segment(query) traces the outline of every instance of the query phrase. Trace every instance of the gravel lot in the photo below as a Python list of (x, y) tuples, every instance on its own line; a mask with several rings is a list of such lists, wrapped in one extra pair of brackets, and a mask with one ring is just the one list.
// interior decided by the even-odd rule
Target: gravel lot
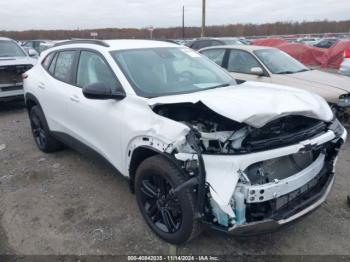
[(134, 195), (129, 192), (127, 180), (117, 174), (110, 168), (68, 149), (58, 153), (47, 155), (40, 152), (36, 147), (32, 138), (26, 113), (21, 104), (0, 105), (0, 254), (61, 254), (82, 255), (91, 254), (96, 255), (165, 254), (179, 254), (244, 255), (248, 254), (253, 255), (272, 254), (276, 255), (295, 254), (307, 255), (311, 254), (350, 255), (350, 210), (346, 202), (346, 196), (350, 190), (350, 142), (344, 146), (337, 166), (337, 180), (327, 201), (316, 211), (294, 225), (276, 233), (255, 237), (241, 239), (206, 232), (190, 243), (176, 247), (171, 246), (157, 238), (147, 227), (138, 210)]

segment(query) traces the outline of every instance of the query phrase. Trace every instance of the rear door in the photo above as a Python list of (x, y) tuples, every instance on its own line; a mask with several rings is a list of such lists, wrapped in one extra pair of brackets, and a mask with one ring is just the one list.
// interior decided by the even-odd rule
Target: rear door
[[(272, 82), (268, 74), (261, 64), (257, 60), (253, 55), (248, 52), (243, 50), (233, 49), (229, 49), (227, 59), (224, 63), (224, 66), (236, 80), (238, 84), (242, 83), (246, 81), (270, 82)], [(260, 67), (264, 72), (264, 76), (258, 76), (251, 73), (251, 69), (255, 67)]]
[(52, 131), (67, 133), (71, 129), (68, 116), (71, 110), (71, 96), (72, 88), (76, 88), (72, 85), (74, 76), (74, 69), (77, 62), (77, 50), (65, 50), (52, 53), (53, 57), (52, 56), (49, 66), (45, 64), (45, 59), (42, 65), (44, 70), (46, 70), (49, 75), (43, 76), (37, 86), (40, 96), (40, 100), (47, 120)]

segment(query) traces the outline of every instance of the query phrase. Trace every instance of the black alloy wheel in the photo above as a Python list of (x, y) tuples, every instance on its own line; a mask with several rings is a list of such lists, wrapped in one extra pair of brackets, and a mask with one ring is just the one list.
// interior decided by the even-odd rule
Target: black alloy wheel
[(63, 148), (63, 144), (55, 138), (52, 135), (49, 128), (45, 118), (44, 114), (39, 106), (36, 105), (31, 108), (29, 112), (30, 122), (32, 130), (32, 133), (37, 146), (42, 151), (46, 153), (49, 153), (57, 151)]
[(170, 193), (173, 189), (170, 184), (165, 178), (155, 174), (150, 174), (142, 178), (141, 187), (141, 201), (146, 212), (150, 219), (158, 229), (164, 232), (169, 233), (173, 233), (179, 230), (179, 228), (182, 222), (182, 212), (178, 197)]
[(165, 156), (161, 155), (155, 155), (144, 160), (140, 165), (137, 170), (135, 178), (135, 192), (138, 205), (142, 215), (148, 225), (157, 236), (170, 243), (175, 244), (180, 244), (191, 240), (201, 232), (201, 227), (200, 218), (196, 210), (195, 203), (196, 196), (194, 192), (193, 188), (186, 188), (176, 193), (172, 193), (174, 189), (189, 179), (187, 175), (177, 166)]
[(47, 143), (46, 135), (44, 129), (43, 125), (39, 117), (35, 111), (31, 114), (31, 116), (32, 132), (36, 143), (40, 149), (44, 149), (46, 147)]

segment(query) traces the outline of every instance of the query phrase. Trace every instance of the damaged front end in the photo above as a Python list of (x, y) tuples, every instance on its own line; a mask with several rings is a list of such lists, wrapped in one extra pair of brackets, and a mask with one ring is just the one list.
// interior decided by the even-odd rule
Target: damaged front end
[(8, 97), (17, 96), (23, 96), (23, 85), (22, 74), (32, 68), (32, 64), (22, 64), (14, 65), (10, 64), (12, 65), (0, 65), (0, 98), (4, 99), (4, 98)]
[(289, 114), (274, 119), (261, 127), (255, 127), (229, 119), (215, 112), (200, 102), (195, 104), (185, 103), (159, 105), (153, 106), (153, 111), (159, 115), (187, 125), (191, 129), (184, 141), (173, 146), (169, 153), (175, 158), (186, 173), (191, 177), (188, 183), (177, 190), (187, 187), (193, 187), (197, 194), (197, 209), (203, 223), (211, 228), (236, 235), (250, 235), (273, 230), (298, 218), (313, 210), (324, 201), (330, 190), (334, 180), (334, 167), (339, 150), (346, 138), (346, 131), (337, 119), (328, 122), (306, 116)]

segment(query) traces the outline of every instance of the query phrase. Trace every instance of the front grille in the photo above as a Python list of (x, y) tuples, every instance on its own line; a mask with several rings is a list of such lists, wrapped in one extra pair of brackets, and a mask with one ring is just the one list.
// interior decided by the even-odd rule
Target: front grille
[(288, 116), (276, 120), (259, 129), (253, 129), (251, 133), (247, 136), (243, 142), (242, 147), (249, 151), (257, 151), (281, 147), (293, 144), (322, 134), (327, 131), (327, 125), (322, 121), (314, 119), (301, 116)]
[(326, 156), (324, 166), (318, 175), (313, 179), (293, 192), (281, 196), (276, 199), (258, 203), (253, 203), (247, 204), (247, 217), (246, 215), (247, 222), (253, 222), (268, 219), (273, 219), (278, 220), (285, 219), (297, 213), (311, 205), (321, 198), (325, 193), (334, 175), (333, 168), (335, 159), (342, 142), (334, 140), (324, 145), (323, 149), (322, 149)]
[(312, 204), (322, 197), (334, 175), (329, 169), (325, 167), (318, 176), (300, 188), (288, 194), (273, 200), (267, 201), (263, 203), (253, 203), (247, 205), (247, 221), (250, 222), (263, 220), (268, 218), (271, 219), (279, 220), (287, 218), (299, 212)]
[(6, 91), (12, 91), (21, 90), (23, 89), (23, 85), (15, 85), (17, 86), (12, 86), (4, 87), (0, 88), (1, 90), (1, 91), (5, 92)]
[(301, 210), (315, 202), (320, 198), (321, 198), (324, 192), (327, 188), (330, 182), (334, 175), (331, 171), (330, 173), (326, 168), (321, 171), (320, 175), (309, 182), (297, 190), (287, 195), (281, 197), (276, 200), (275, 205), (275, 210), (273, 218), (277, 220), (287, 218), (291, 216), (296, 213), (300, 212)]

